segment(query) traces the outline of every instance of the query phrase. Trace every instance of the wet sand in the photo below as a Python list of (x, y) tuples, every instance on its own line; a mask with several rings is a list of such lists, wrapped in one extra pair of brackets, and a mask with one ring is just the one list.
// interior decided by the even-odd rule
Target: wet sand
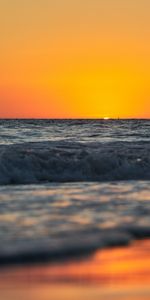
[(0, 269), (0, 300), (52, 300), (100, 300), (109, 299), (122, 300), (146, 300), (150, 299), (150, 240), (145, 240), (143, 241), (137, 241), (126, 247), (118, 247), (101, 250), (96, 251), (94, 254), (87, 257), (54, 263), (46, 264), (23, 266), (13, 266)]

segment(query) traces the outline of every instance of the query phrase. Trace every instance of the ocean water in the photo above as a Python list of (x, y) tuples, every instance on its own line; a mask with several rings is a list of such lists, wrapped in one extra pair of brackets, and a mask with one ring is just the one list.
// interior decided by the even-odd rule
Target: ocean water
[(1, 242), (0, 255), (0, 264), (15, 262), (40, 261), (89, 252), (99, 248), (114, 245), (127, 244), (134, 239), (150, 236), (150, 120), (0, 120), (0, 238)]

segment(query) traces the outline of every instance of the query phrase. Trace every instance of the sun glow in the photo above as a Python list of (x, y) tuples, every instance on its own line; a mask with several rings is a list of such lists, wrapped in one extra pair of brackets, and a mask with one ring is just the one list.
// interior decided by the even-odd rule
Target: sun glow
[(109, 120), (111, 118), (107, 117), (102, 118), (105, 120)]

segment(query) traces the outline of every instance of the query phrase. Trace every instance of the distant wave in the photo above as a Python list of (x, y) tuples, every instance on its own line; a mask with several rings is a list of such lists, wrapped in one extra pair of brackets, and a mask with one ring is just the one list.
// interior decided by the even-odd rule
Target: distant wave
[(11, 184), (41, 183), (44, 182), (65, 182), (96, 181), (106, 181), (138, 179), (150, 180), (150, 142), (138, 142), (134, 143), (129, 142), (97, 143), (73, 143), (66, 141), (61, 141), (59, 142), (50, 142), (28, 143), (13, 145), (0, 145), (0, 185)]

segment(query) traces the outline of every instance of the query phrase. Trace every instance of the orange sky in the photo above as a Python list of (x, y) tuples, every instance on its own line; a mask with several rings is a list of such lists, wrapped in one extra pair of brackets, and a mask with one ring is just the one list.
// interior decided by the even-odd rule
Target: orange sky
[(0, 0), (0, 117), (11, 117), (16, 118), (21, 117), (66, 118), (99, 118), (107, 116), (112, 117), (150, 117), (150, 16), (150, 0), (144, 0), (31, 0)]

